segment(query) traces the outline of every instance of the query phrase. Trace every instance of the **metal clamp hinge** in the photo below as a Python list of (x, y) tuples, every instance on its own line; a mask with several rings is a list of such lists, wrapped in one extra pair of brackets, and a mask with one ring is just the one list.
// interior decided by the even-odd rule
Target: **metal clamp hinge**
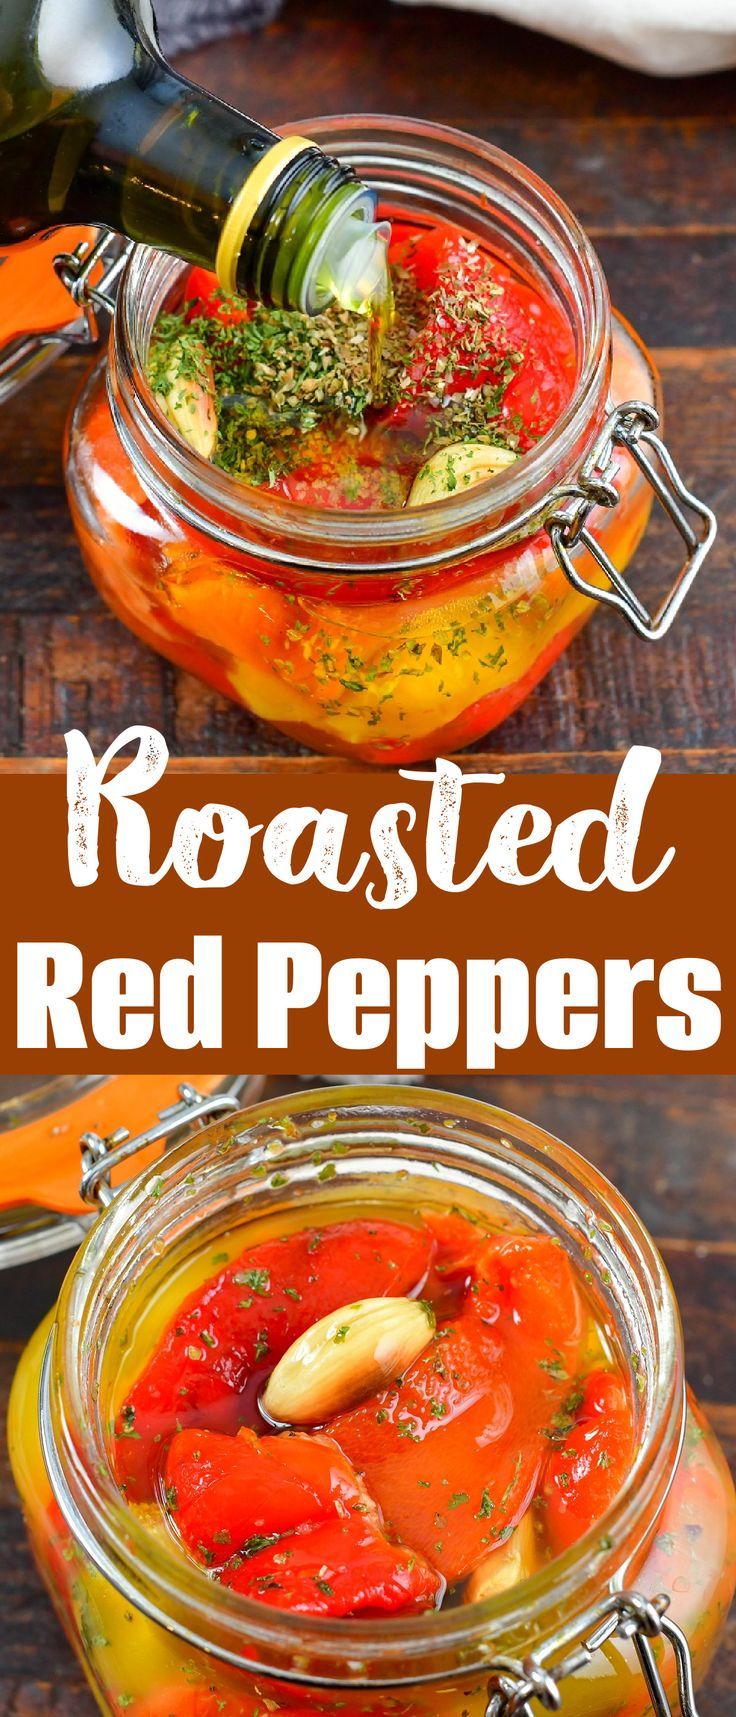
[[(558, 1712), (562, 1703), (561, 1683), (588, 1667), (598, 1651), (614, 1637), (633, 1644), (655, 1717), (678, 1717), (671, 1705), (652, 1642), (660, 1637), (672, 1649), (676, 1674), (680, 1717), (698, 1717), (695, 1702), (691, 1655), (687, 1640), (679, 1627), (666, 1614), (671, 1599), (665, 1593), (651, 1600), (632, 1590), (612, 1594), (580, 1618), (573, 1637), (576, 1641), (566, 1655), (547, 1667), (547, 1660), (560, 1650), (559, 1638), (521, 1662), (501, 1658), (491, 1666), (485, 1717), (534, 1717), (530, 1701), (535, 1700), (545, 1711)], [(568, 1644), (569, 1633), (562, 1643)]]
[[(665, 444), (657, 434), (659, 415), (653, 406), (639, 401), (630, 401), (612, 410), (596, 443), (574, 483), (558, 488), (554, 510), (547, 516), (546, 526), (558, 561), (572, 586), (580, 593), (620, 611), (641, 638), (656, 642), (667, 633), (714, 541), (718, 525), (713, 511), (687, 489)], [(617, 468), (615, 456), (617, 449), (626, 449), (661, 503), (686, 546), (686, 557), (667, 595), (652, 614), (588, 528), (588, 517), (596, 507), (615, 507), (621, 498), (615, 483)], [(574, 549), (586, 549), (608, 580), (608, 587), (591, 584), (575, 566)]]
[(81, 1197), (86, 1203), (108, 1207), (115, 1195), (110, 1178), (114, 1169), (150, 1146), (171, 1140), (178, 1133), (208, 1122), (223, 1114), (236, 1112), (241, 1106), (237, 1092), (227, 1091), (205, 1095), (199, 1093), (189, 1084), (179, 1085), (179, 1102), (160, 1112), (157, 1123), (133, 1137), (123, 1126), (104, 1138), (93, 1132), (87, 1132), (81, 1137), (82, 1163)]
[(70, 253), (63, 253), (54, 258), (55, 270), (83, 317), (83, 327), (63, 331), (58, 337), (66, 345), (87, 347), (96, 344), (99, 337), (98, 311), (102, 311), (109, 315), (114, 315), (117, 285), (134, 246), (133, 240), (122, 240), (118, 234), (104, 229), (97, 240), (91, 247), (83, 241)]

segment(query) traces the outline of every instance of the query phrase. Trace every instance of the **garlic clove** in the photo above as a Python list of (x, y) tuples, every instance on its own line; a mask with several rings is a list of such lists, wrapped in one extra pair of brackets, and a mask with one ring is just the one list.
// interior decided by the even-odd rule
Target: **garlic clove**
[(433, 1335), (437, 1323), (432, 1308), (427, 1302), (400, 1297), (371, 1298), (347, 1304), (317, 1322), (293, 1343), (274, 1368), (260, 1401), (265, 1415), (278, 1425), (318, 1425), (394, 1380), (419, 1356)]
[(516, 461), (517, 455), (509, 450), (479, 442), (460, 442), (439, 450), (421, 467), (414, 480), (407, 502), (407, 506), (420, 506), (455, 495), (461, 495), (471, 488), (495, 475)]
[(529, 1507), (517, 1526), (507, 1539), (485, 1557), (472, 1573), (465, 1592), (465, 1603), (478, 1602), (501, 1594), (532, 1575), (538, 1566), (533, 1510)]
[(203, 345), (189, 340), (178, 340), (173, 343), (166, 368), (166, 379), (168, 385), (163, 393), (163, 402), (169, 419), (192, 448), (204, 458), (211, 458), (215, 450), (217, 438), (217, 418), (214, 374), (211, 362)]

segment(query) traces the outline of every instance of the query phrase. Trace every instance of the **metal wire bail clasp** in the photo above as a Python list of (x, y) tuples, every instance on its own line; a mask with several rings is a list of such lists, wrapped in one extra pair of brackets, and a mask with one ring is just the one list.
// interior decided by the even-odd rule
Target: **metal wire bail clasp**
[[(712, 510), (687, 489), (665, 444), (656, 433), (660, 417), (653, 405), (632, 400), (613, 409), (576, 482), (558, 489), (559, 502), (545, 522), (558, 561), (572, 586), (580, 593), (619, 610), (641, 638), (656, 642), (668, 632), (715, 538), (718, 523)], [(615, 454), (620, 447), (629, 453), (661, 503), (685, 544), (687, 555), (669, 591), (652, 614), (588, 528), (588, 516), (597, 507), (615, 507), (621, 498), (615, 482), (617, 468)], [(580, 546), (592, 556), (608, 581), (608, 586), (598, 586), (587, 580), (576, 566), (573, 551)]]
[(80, 243), (73, 252), (59, 254), (54, 260), (54, 268), (84, 318), (81, 331), (75, 328), (66, 330), (60, 337), (66, 345), (88, 347), (96, 344), (99, 337), (98, 311), (102, 311), (109, 315), (114, 315), (117, 288), (120, 276), (134, 247), (133, 240), (122, 240), (119, 235), (103, 228), (94, 244)]
[[(665, 1593), (651, 1600), (632, 1590), (608, 1596), (577, 1621), (570, 1649), (571, 1631), (548, 1642), (542, 1650), (520, 1662), (504, 1658), (491, 1665), (485, 1717), (535, 1717), (531, 1702), (545, 1711), (558, 1712), (562, 1704), (561, 1682), (585, 1669), (600, 1649), (613, 1637), (632, 1641), (655, 1717), (686, 1717), (697, 1717), (690, 1650), (683, 1632), (666, 1614), (671, 1599)], [(678, 1711), (671, 1706), (651, 1642), (662, 1637), (674, 1653), (678, 1693)], [(567, 1654), (548, 1666), (546, 1660), (567, 1647)]]
[(93, 1132), (86, 1132), (80, 1140), (83, 1170), (79, 1196), (87, 1203), (105, 1208), (112, 1202), (115, 1192), (111, 1184), (111, 1176), (114, 1169), (143, 1150), (157, 1143), (171, 1140), (174, 1135), (214, 1119), (219, 1115), (236, 1112), (242, 1106), (235, 1091), (224, 1091), (207, 1095), (200, 1094), (190, 1085), (184, 1083), (178, 1087), (180, 1101), (160, 1112), (157, 1122), (148, 1129), (132, 1137), (126, 1128), (120, 1127), (105, 1138)]

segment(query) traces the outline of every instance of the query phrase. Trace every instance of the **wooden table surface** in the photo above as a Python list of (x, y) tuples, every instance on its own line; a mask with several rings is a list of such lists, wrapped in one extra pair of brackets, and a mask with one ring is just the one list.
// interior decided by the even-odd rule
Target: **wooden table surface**
[[(580, 1150), (620, 1185), (656, 1237), (673, 1278), (684, 1320), (690, 1380), (708, 1409), (732, 1462), (736, 1464), (736, 1346), (733, 1339), (733, 1314), (736, 1301), (736, 1082), (730, 1079), (684, 1077), (677, 1079), (514, 1079), (501, 1077), (450, 1082), (536, 1121)], [(27, 1551), (2, 1437), (0, 1458), (0, 1714), (11, 1717), (92, 1717), (93, 1707), (77, 1665), (60, 1632)], [(51, 1258), (4, 1278), (0, 1307), (0, 1402), (4, 1414), (11, 1378), (24, 1342), (54, 1300), (66, 1263)], [(699, 1698), (700, 1717), (731, 1717), (736, 1676), (736, 1619)], [(287, 1089), (296, 1081), (281, 1081), (278, 1089)]]
[[(327, 112), (374, 111), (416, 114), (482, 134), (517, 155), (557, 187), (583, 220), (600, 251), (616, 303), (655, 350), (665, 383), (670, 443), (692, 485), (719, 511), (720, 540), (669, 640), (646, 646), (614, 615), (599, 614), (529, 701), (492, 739), (494, 757), (535, 759), (544, 767), (596, 766), (638, 738), (657, 741), (670, 768), (727, 768), (736, 755), (736, 657), (723, 643), (734, 628), (736, 491), (733, 431), (735, 405), (736, 161), (733, 75), (670, 81), (643, 78), (574, 50), (467, 12), (397, 6), (382, 0), (288, 0), (279, 22), (262, 34), (221, 43), (185, 57), (182, 68), (209, 88), (271, 123)], [(68, 359), (0, 412), (0, 757), (60, 756), (62, 731), (78, 724), (99, 750), (131, 720), (160, 725), (176, 754), (235, 756), (261, 762), (299, 755), (291, 744), (142, 647), (104, 610), (82, 567), (65, 507), (60, 454), (63, 421), (84, 365)], [(678, 540), (665, 529), (652, 537), (639, 562), (646, 589), (662, 591), (671, 578)]]

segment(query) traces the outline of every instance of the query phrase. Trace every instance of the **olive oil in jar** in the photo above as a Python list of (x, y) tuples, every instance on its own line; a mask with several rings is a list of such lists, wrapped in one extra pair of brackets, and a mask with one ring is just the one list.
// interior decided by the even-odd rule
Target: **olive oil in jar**
[(384, 386), (383, 359), (385, 343), (394, 321), (395, 311), (395, 301), (390, 271), (387, 266), (385, 275), (374, 293), (369, 312), (369, 366), (373, 405), (379, 407), (384, 401)]

